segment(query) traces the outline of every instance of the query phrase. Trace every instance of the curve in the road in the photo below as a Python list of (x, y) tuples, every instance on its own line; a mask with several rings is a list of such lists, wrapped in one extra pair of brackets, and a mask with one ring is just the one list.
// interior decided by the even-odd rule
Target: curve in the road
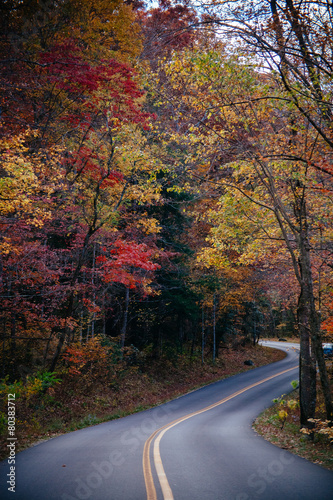
[[(0, 500), (14, 499), (19, 500), (145, 500), (147, 495), (145, 479), (149, 481), (151, 498), (167, 498), (161, 487), (156, 470), (163, 473), (170, 487), (172, 498), (179, 500), (282, 500), (332, 500), (333, 473), (272, 445), (254, 433), (250, 423), (271, 403), (272, 399), (292, 390), (290, 383), (297, 375), (298, 354), (293, 350), (293, 346), (276, 342), (275, 346), (287, 351), (287, 356), (281, 361), (245, 372), (209, 385), (152, 409), (57, 437), (17, 454), (16, 459), (16, 484), (15, 495), (8, 490), (8, 460), (0, 462)], [(141, 470), (144, 456), (144, 475)]]
[(246, 387), (217, 402), (202, 409), (191, 413), (180, 418), (162, 427), (154, 432), (147, 440), (144, 447), (143, 458), (143, 471), (145, 480), (147, 495), (147, 500), (157, 500), (156, 490), (151, 469), (150, 456), (150, 449), (152, 442), (154, 442), (153, 457), (156, 471), (160, 484), (164, 500), (175, 500), (164, 469), (160, 453), (160, 442), (165, 433), (172, 428), (182, 422), (219, 406), (249, 390), (297, 368), (297, 366), (294, 366)]

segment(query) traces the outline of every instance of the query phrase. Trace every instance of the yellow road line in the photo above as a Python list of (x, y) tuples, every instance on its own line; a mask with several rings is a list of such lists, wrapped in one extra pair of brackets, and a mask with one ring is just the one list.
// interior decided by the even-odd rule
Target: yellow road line
[(145, 482), (147, 494), (147, 499), (152, 500), (157, 500), (156, 491), (152, 474), (151, 469), (149, 453), (150, 455), (150, 446), (151, 442), (154, 438), (159, 429), (153, 433), (148, 439), (145, 443), (144, 447), (143, 456), (143, 471)]
[(166, 476), (161, 459), (159, 447), (161, 439), (168, 430), (182, 422), (188, 419), (217, 407), (218, 406), (257, 386), (281, 375), (298, 368), (298, 365), (285, 370), (246, 387), (217, 402), (202, 409), (179, 418), (164, 426), (158, 429), (149, 437), (145, 443), (143, 454), (143, 472), (146, 486), (147, 496), (147, 500), (157, 500), (156, 490), (151, 469), (150, 458), (150, 445), (155, 438), (153, 453), (155, 467), (162, 491), (164, 500), (174, 500), (173, 494)]

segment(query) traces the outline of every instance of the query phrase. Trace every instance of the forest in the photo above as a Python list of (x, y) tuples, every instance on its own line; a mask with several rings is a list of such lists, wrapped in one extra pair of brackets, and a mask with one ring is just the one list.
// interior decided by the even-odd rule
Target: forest
[(9, 386), (32, 402), (48, 397), (48, 406), (56, 405), (53, 393), (63, 379), (71, 386), (96, 385), (99, 378), (115, 387), (127, 374), (155, 363), (168, 367), (181, 358), (214, 364), (228, 348), (257, 343), (260, 338), (297, 338), (300, 342), (300, 398), (301, 426), (316, 415), (318, 385), (323, 393), (327, 420), (333, 419), (330, 379), (321, 343), (333, 341), (333, 3), (329, 0), (253, 0), (248, 2), (220, 0), (162, 0), (152, 4), (137, 0), (2, 0), (0, 7), (1, 28), (0, 49), (0, 297), (0, 388), (7, 393)]

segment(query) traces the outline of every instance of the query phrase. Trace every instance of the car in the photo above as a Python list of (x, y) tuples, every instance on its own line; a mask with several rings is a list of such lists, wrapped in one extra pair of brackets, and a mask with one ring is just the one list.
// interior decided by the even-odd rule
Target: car
[(324, 343), (322, 344), (324, 356), (331, 357), (333, 356), (333, 343)]

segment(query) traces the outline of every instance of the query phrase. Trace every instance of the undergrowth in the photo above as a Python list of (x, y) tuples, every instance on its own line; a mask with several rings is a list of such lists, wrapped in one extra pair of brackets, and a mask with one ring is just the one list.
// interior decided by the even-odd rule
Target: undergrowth
[[(58, 435), (128, 415), (160, 404), (192, 390), (220, 379), (266, 364), (282, 359), (286, 355), (281, 351), (262, 347), (258, 345), (235, 349), (224, 349), (219, 359), (213, 364), (209, 362), (201, 364), (200, 356), (190, 358), (184, 354), (171, 359), (147, 360), (143, 363), (139, 360), (136, 364), (124, 359), (108, 368), (106, 364), (106, 358), (98, 358), (98, 352), (90, 352), (88, 362), (84, 365), (77, 363), (76, 370), (69, 371), (64, 368), (57, 373), (47, 372), (40, 372), (22, 381), (9, 384), (8, 380), (4, 380), (0, 386), (2, 401), (0, 409), (0, 431), (1, 449), (6, 451), (7, 430), (7, 394), (15, 393), (17, 451), (21, 451), (35, 443)], [(254, 362), (253, 368), (243, 364), (248, 358)], [(78, 352), (70, 354), (82, 361)], [(6, 458), (6, 453), (2, 451), (0, 458)]]
[(317, 411), (315, 422), (315, 427), (311, 434), (308, 430), (300, 429), (299, 391), (296, 389), (290, 393), (272, 401), (273, 405), (262, 413), (256, 420), (253, 426), (257, 433), (275, 445), (292, 453), (328, 469), (333, 471), (332, 436), (332, 429), (329, 422), (325, 421), (325, 407), (322, 394), (319, 390), (318, 396)]

